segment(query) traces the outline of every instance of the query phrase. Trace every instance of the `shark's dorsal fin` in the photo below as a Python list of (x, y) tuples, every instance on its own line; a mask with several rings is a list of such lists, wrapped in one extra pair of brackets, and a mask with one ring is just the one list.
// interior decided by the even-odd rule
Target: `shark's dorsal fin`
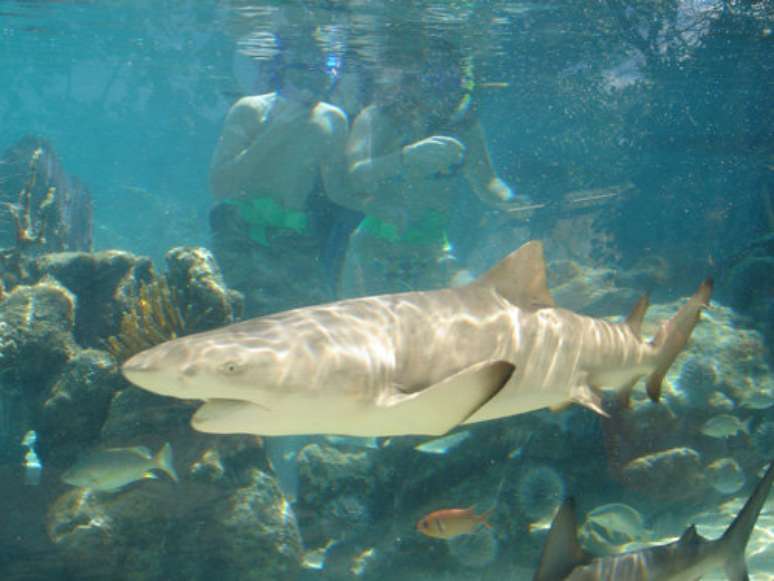
[(628, 316), (625, 322), (636, 336), (640, 339), (643, 319), (649, 306), (649, 294), (646, 293), (639, 299)]
[(532, 581), (552, 581), (565, 578), (578, 566), (590, 562), (591, 558), (580, 546), (577, 536), (577, 521), (574, 498), (568, 498), (561, 506), (554, 519), (542, 552), (538, 569)]
[(545, 263), (543, 253), (543, 247), (541, 241), (531, 241), (524, 244), (518, 249), (507, 256), (473, 283), (493, 288), (503, 297), (510, 302), (520, 308), (531, 311), (555, 306), (555, 302), (548, 289)]
[(683, 547), (687, 547), (700, 543), (701, 538), (696, 529), (696, 526), (692, 524), (683, 532), (678, 541), (678, 544)]

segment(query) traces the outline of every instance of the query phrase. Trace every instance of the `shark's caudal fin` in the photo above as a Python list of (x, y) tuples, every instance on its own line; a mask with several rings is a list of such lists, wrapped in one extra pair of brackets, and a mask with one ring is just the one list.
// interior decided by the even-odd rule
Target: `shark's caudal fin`
[(506, 257), (471, 284), (491, 287), (507, 300), (520, 308), (530, 311), (555, 306), (555, 302), (548, 289), (542, 242), (536, 241), (531, 241), (526, 243)]
[(752, 494), (737, 516), (725, 532), (720, 542), (726, 555), (725, 568), (728, 579), (732, 581), (745, 581), (749, 580), (744, 555), (747, 544), (760, 512), (767, 498), (774, 480), (774, 461), (772, 461), (763, 477), (757, 485)]
[(647, 393), (652, 400), (657, 402), (660, 398), (662, 381), (674, 361), (685, 346), (693, 330), (699, 319), (702, 309), (708, 306), (713, 286), (712, 278), (707, 278), (699, 287), (695, 294), (683, 305), (675, 316), (662, 325), (652, 342), (653, 347), (658, 351), (658, 364), (656, 369), (648, 378), (646, 384)]
[(574, 498), (568, 498), (562, 505), (554, 518), (543, 549), (537, 571), (532, 581), (553, 581), (567, 577), (575, 567), (591, 562), (591, 556), (582, 549), (578, 541), (577, 532), (577, 519)]

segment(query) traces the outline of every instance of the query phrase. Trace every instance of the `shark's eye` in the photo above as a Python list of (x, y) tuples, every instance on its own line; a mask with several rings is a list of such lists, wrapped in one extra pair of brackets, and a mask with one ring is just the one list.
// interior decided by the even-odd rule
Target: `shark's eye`
[(219, 372), (224, 375), (231, 376), (239, 375), (244, 372), (246, 367), (241, 361), (235, 360), (229, 360), (222, 363), (219, 367)]

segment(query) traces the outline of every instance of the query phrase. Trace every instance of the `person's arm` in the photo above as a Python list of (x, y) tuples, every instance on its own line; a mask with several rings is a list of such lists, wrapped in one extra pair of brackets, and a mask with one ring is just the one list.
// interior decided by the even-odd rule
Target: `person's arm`
[(357, 210), (362, 210), (363, 202), (360, 196), (355, 195), (348, 172), (345, 152), (349, 130), (347, 119), (345, 114), (337, 108), (332, 107), (326, 113), (327, 121), (324, 125), (327, 133), (325, 143), (326, 154), (321, 161), (321, 173), (323, 184), (326, 194), (330, 200), (342, 206)]
[(346, 147), (346, 155), (350, 177), (355, 188), (366, 191), (372, 188), (374, 183), (398, 177), (403, 173), (401, 149), (373, 158), (373, 143), (380, 130), (380, 116), (377, 108), (372, 106), (366, 108), (358, 115), (353, 123)]
[(234, 105), (227, 115), (222, 133), (210, 164), (210, 187), (214, 196), (219, 199), (237, 195), (242, 192), (261, 166), (266, 164), (274, 150), (288, 139), (293, 138), (293, 132), (281, 131), (286, 124), (279, 118), (267, 119), (271, 95), (243, 98)]
[(515, 197), (510, 187), (496, 175), (487, 147), (484, 131), (478, 119), (471, 121), (459, 134), (466, 147), (466, 153), (463, 168), (463, 174), (473, 190), (482, 201), (491, 205), (500, 206), (505, 203), (512, 202)]

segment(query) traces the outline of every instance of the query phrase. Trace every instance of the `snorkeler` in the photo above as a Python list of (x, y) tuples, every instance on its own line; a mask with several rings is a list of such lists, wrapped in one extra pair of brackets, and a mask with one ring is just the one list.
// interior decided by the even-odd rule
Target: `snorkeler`
[(210, 166), (210, 186), (214, 197), (220, 201), (210, 214), (214, 251), (228, 285), (245, 294), (245, 315), (253, 316), (331, 300), (333, 296), (333, 286), (321, 260), (321, 244), (314, 215), (309, 209), (310, 200), (323, 190), (327, 193), (339, 192), (346, 187), (347, 178), (344, 155), (348, 124), (345, 114), (338, 108), (321, 101), (331, 85), (332, 76), (317, 45), (310, 41), (280, 54), (276, 69), (276, 92), (241, 98), (229, 111)]
[(483, 129), (478, 119), (472, 94), (474, 86), (471, 62), (446, 50), (417, 63), (417, 55), (395, 54), (381, 72), (376, 91), (376, 102), (362, 111), (354, 120), (347, 146), (347, 162), (353, 186), (349, 205), (360, 209), (367, 215), (351, 237), (340, 286), (340, 293), (343, 297), (446, 287), (456, 268), (446, 232), (456, 195), (467, 185), (483, 202), (496, 207), (509, 206), (519, 201), (507, 184), (497, 176), (490, 159)]

